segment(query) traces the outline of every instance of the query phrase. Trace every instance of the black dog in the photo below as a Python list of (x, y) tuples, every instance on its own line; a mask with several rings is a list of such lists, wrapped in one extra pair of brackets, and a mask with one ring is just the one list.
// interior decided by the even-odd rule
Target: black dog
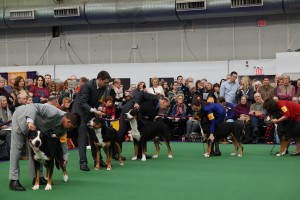
[[(241, 141), (244, 135), (245, 127), (244, 121), (236, 121), (234, 122), (229, 122), (216, 125), (215, 131), (214, 135), (216, 144), (220, 139), (228, 138), (226, 137), (231, 136), (232, 136), (232, 142), (234, 146), (235, 149), (233, 153), (231, 153), (232, 156), (236, 155), (240, 148), (240, 152), (237, 156), (242, 157), (243, 151), (243, 147)], [(210, 124), (209, 119), (208, 119), (206, 114), (202, 112), (201, 112), (196, 115), (195, 117), (201, 122), (201, 127), (203, 131), (206, 136), (207, 139), (210, 133)], [(207, 152), (203, 155), (206, 157), (210, 157), (212, 150), (212, 144), (210, 140), (206, 140), (207, 144)]]
[(297, 145), (298, 144), (300, 143), (300, 121), (286, 120), (279, 123), (278, 122), (277, 131), (278, 135), (280, 139), (280, 152), (275, 155), (277, 156), (281, 156), (285, 155), (287, 150), (288, 150), (290, 143), (292, 139), (295, 139)]
[(46, 134), (39, 131), (30, 131), (27, 137), (29, 143), (31, 148), (31, 152), (34, 163), (35, 171), (36, 173), (34, 186), (31, 188), (34, 190), (39, 190), (40, 170), (42, 163), (46, 168), (47, 172), (46, 172), (48, 180), (47, 181), (47, 186), (46, 184), (45, 190), (52, 190), (52, 183), (53, 185), (52, 179), (54, 167), (54, 161), (56, 165), (57, 170), (61, 168), (65, 171), (65, 167), (63, 165), (64, 160), (63, 159), (63, 151), (59, 140), (60, 139), (49, 136)]
[(92, 138), (91, 138), (94, 142), (96, 149), (96, 161), (95, 170), (99, 170), (100, 168), (100, 149), (103, 148), (105, 152), (107, 159), (107, 170), (111, 170), (112, 168), (111, 162), (112, 156), (112, 151), (113, 147), (115, 147), (117, 151), (119, 158), (119, 165), (124, 165), (122, 160), (121, 153), (121, 148), (118, 142), (118, 133), (115, 129), (111, 127), (107, 127), (104, 120), (99, 117), (96, 117), (89, 121), (88, 126), (94, 129), (96, 135)]
[[(155, 121), (151, 121), (146, 119), (142, 119), (138, 111), (133, 109), (126, 113), (125, 115), (126, 119), (130, 122), (131, 130), (134, 140), (134, 156), (131, 160), (136, 160), (138, 155), (138, 149), (139, 143), (141, 144), (142, 152), (142, 161), (146, 161), (146, 144), (148, 140), (154, 140), (155, 145), (156, 149), (156, 154), (152, 157), (154, 158), (158, 158), (160, 149), (159, 145), (160, 143), (158, 139), (163, 138), (165, 142), (168, 149), (168, 158), (172, 158), (172, 151), (170, 145), (170, 131), (167, 125), (161, 120)], [(135, 137), (137, 135), (141, 137)], [(138, 140), (135, 138), (139, 138)]]

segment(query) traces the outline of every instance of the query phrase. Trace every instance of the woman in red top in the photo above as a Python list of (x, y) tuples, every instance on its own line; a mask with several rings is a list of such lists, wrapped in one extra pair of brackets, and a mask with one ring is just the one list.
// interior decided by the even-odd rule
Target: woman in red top
[(32, 89), (31, 87), (30, 91), (33, 95), (33, 102), (36, 103), (46, 103), (48, 98), (50, 95), (49, 90), (46, 86), (44, 77), (39, 75), (36, 79), (37, 80), (36, 84)]
[(280, 123), (279, 124), (277, 129), (279, 133), (286, 137), (282, 138), (281, 139), (281, 140), (287, 138), (287, 140), (283, 141), (281, 141), (281, 146), (280, 154), (279, 156), (284, 154), (284, 153), (287, 149), (289, 145), (289, 143), (288, 138), (292, 137), (297, 140), (296, 141), (296, 147), (294, 153), (291, 155), (294, 156), (300, 155), (299, 151), (300, 147), (300, 104), (297, 104), (293, 102), (282, 100), (277, 101), (271, 98), (264, 101), (264, 107), (267, 111), (269, 115), (274, 116), (278, 115), (279, 112), (281, 117), (272, 119), (272, 122), (276, 124)]

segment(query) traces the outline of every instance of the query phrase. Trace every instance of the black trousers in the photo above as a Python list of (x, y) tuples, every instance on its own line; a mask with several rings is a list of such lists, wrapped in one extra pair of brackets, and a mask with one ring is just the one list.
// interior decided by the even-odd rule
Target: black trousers
[(94, 159), (95, 161), (96, 155), (96, 149), (93, 141), (94, 141), (95, 134), (94, 130), (87, 127), (87, 123), (86, 122), (82, 122), (80, 125), (79, 129), (78, 142), (78, 147), (80, 160), (80, 164), (86, 164), (88, 163), (86, 155), (86, 150), (87, 138), (89, 138), (89, 142), (91, 147), (91, 152)]

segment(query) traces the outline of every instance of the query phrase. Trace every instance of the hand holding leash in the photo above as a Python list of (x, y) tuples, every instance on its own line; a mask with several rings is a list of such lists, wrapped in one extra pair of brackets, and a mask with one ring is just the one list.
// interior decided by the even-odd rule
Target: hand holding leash
[(37, 129), (36, 128), (35, 126), (32, 122), (28, 122), (27, 125), (29, 130), (33, 131)]

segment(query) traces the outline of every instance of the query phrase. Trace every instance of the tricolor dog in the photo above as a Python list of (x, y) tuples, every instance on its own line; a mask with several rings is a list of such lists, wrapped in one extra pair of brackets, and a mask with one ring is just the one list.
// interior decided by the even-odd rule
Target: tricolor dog
[[(57, 169), (63, 168), (64, 174), (67, 174), (64, 166), (63, 165), (64, 162), (63, 157), (63, 153), (62, 149), (61, 144), (58, 138), (51, 137), (46, 134), (39, 131), (30, 131), (27, 137), (29, 144), (31, 148), (31, 152), (34, 163), (35, 171), (36, 173), (34, 185), (32, 188), (34, 190), (39, 190), (40, 170), (41, 166), (44, 165), (46, 169), (47, 184), (44, 190), (52, 190), (52, 183), (53, 185), (52, 179), (54, 167), (54, 161)], [(67, 175), (64, 175), (65, 182), (68, 178)]]
[(168, 158), (172, 158), (172, 151), (170, 145), (170, 131), (167, 125), (161, 120), (155, 121), (151, 121), (146, 119), (142, 119), (138, 111), (133, 109), (124, 115), (129, 122), (131, 127), (131, 133), (134, 139), (134, 156), (131, 160), (136, 160), (138, 155), (138, 146), (140, 142), (142, 149), (142, 161), (146, 161), (146, 145), (147, 141), (155, 139), (154, 140), (154, 141), (156, 149), (156, 154), (152, 157), (154, 158), (158, 158), (160, 149), (159, 144), (160, 144), (159, 140), (160, 138), (164, 139), (166, 145), (168, 149)]
[[(240, 152), (237, 157), (242, 157), (243, 153), (243, 147), (241, 141), (244, 134), (245, 125), (243, 121), (237, 121), (235, 122), (229, 122), (216, 125), (215, 134), (214, 132), (215, 141), (217, 142), (221, 139), (226, 138), (229, 136), (233, 137), (232, 138), (232, 142), (234, 146), (234, 152), (230, 154), (234, 157), (237, 153), (239, 149), (241, 151)], [(198, 121), (199, 119), (201, 123), (201, 127), (206, 137), (207, 139), (210, 133), (210, 123), (208, 117), (207, 119), (207, 115), (202, 112), (197, 114), (198, 116)], [(210, 140), (207, 140), (207, 152), (203, 155), (206, 157), (210, 157), (212, 150), (212, 144)]]
[(95, 170), (99, 170), (100, 168), (100, 149), (103, 148), (107, 158), (107, 170), (111, 170), (112, 168), (111, 159), (112, 161), (112, 148), (115, 147), (119, 157), (119, 165), (124, 165), (121, 155), (121, 150), (120, 146), (118, 142), (118, 133), (114, 128), (108, 127), (105, 125), (105, 121), (99, 117), (96, 117), (92, 119), (92, 120), (88, 122), (88, 126), (94, 129), (96, 134), (94, 138), (93, 138), (97, 153), (96, 154), (96, 161)]

